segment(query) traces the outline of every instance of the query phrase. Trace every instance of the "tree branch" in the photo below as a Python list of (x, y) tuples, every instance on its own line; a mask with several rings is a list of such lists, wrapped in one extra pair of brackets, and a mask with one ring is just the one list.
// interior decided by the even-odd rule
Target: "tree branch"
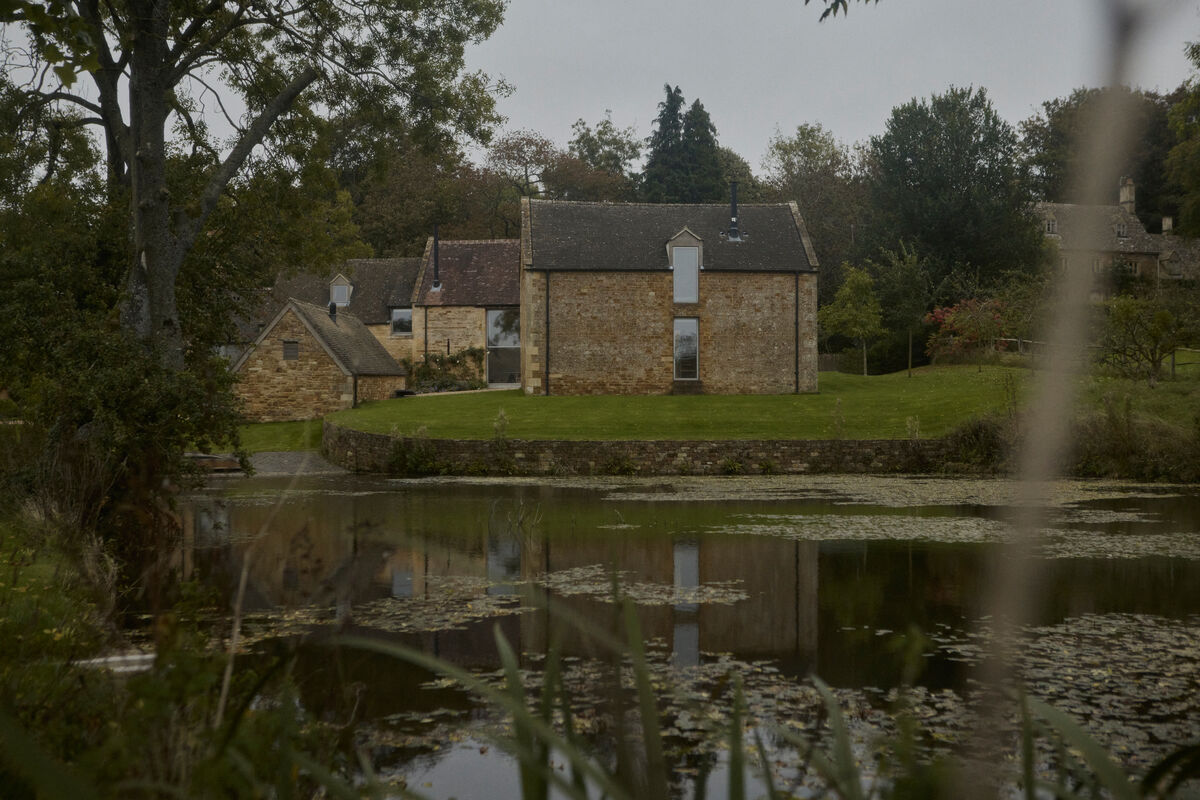
[(306, 67), (289, 85), (273, 98), (245, 131), (224, 161), (213, 174), (200, 197), (198, 213), (180, 227), (175, 245), (186, 252), (195, 239), (208, 217), (216, 207), (222, 193), (255, 147), (261, 143), (275, 121), (291, 107), (299, 95), (320, 76), (313, 67)]

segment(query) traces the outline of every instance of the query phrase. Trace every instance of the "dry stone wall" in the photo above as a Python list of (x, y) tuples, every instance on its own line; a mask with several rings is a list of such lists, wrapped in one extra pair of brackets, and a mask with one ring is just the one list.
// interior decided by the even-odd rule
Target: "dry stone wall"
[(325, 420), (322, 449), (326, 457), (345, 468), (360, 472), (390, 472), (397, 456), (442, 474), (507, 475), (665, 475), (678, 474), (719, 475), (723, 474), (902, 473), (940, 472), (945, 461), (946, 445), (942, 440), (865, 440), (625, 441), (458, 440), (414, 438), (370, 433), (345, 428)]

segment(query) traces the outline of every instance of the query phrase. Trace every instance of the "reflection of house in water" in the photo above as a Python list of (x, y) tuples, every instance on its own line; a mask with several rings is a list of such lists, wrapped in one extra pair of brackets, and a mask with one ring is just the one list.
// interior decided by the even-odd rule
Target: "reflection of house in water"
[[(674, 538), (662, 533), (643, 535), (559, 537), (509, 524), (492, 503), (458, 509), (452, 524), (446, 525), (446, 501), (434, 493), (404, 493), (401, 508), (393, 493), (379, 493), (377, 505), (368, 497), (323, 492), (319, 502), (286, 502), (278, 506), (267, 499), (200, 499), (190, 507), (190, 527), (203, 569), (228, 587), (234, 586), (244, 565), (248, 572), (248, 608), (344, 605), (389, 598), (422, 600), (444, 598), (448, 590), (468, 604), (473, 596), (510, 596), (521, 604), (535, 602), (528, 583), (546, 573), (609, 564), (632, 583), (683, 590), (700, 589), (714, 583), (731, 584), (748, 597), (731, 603), (697, 602), (686, 592), (678, 604), (650, 603), (640, 606), (643, 635), (670, 647), (677, 665), (698, 664), (703, 652), (730, 652), (744, 657), (776, 658), (806, 670), (817, 648), (817, 545), (765, 537)], [(496, 663), (492, 626), (498, 621), (517, 651), (540, 652), (546, 648), (548, 619), (545, 610), (481, 621), (465, 630), (430, 634), (431, 652), (479, 666)], [(605, 627), (621, 625), (613, 605), (591, 595), (557, 595), (549, 601)], [(584, 654), (592, 649), (571, 633), (564, 651)], [(454, 578), (450, 589), (440, 580)]]

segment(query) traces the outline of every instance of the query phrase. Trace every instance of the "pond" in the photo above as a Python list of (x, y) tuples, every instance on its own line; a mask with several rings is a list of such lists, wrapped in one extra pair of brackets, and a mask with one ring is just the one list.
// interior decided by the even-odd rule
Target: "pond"
[[(799, 477), (536, 480), (395, 480), (361, 475), (294, 478), (223, 479), (188, 500), (183, 569), (232, 596), (245, 570), (245, 634), (250, 652), (263, 652), (273, 640), (326, 630), (366, 632), (423, 650), (501, 684), (495, 630), (511, 642), (533, 687), (552, 641), (561, 641), (567, 689), (575, 705), (576, 722), (602, 751), (612, 731), (605, 711), (608, 668), (600, 650), (575, 628), (555, 625), (564, 612), (618, 632), (613, 584), (636, 603), (679, 794), (722, 785), (723, 739), (736, 674), (744, 684), (749, 714), (762, 731), (817, 727), (819, 702), (808, 676), (817, 674), (835, 689), (860, 749), (891, 728), (889, 712), (906, 674), (914, 677), (908, 696), (931, 743), (956, 742), (969, 730), (973, 671), (988, 643), (985, 577), (1003, 539), (1016, 485), (1004, 480), (945, 480), (845, 476)], [(1063, 482), (1051, 493), (1050, 525), (1036, 549), (1043, 587), (1021, 647), (1020, 674), (1029, 691), (1075, 716), (1134, 772), (1200, 734), (1200, 493), (1193, 488)], [(378, 771), (432, 797), (489, 798), (518, 795), (517, 769), (488, 740), (506, 724), (503, 717), (437, 675), (380, 654), (303, 645), (297, 662), (303, 703), (317, 717), (352, 727)], [(795, 780), (798, 756), (769, 735), (778, 779)]]

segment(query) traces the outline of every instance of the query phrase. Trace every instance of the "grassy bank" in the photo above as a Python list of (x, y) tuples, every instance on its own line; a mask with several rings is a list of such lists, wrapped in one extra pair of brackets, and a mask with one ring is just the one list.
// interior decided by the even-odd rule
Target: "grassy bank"
[(943, 436), (970, 418), (1000, 411), (1013, 401), (1027, 373), (1020, 369), (1001, 367), (946, 367), (918, 369), (910, 379), (903, 373), (867, 377), (823, 372), (820, 393), (811, 395), (581, 396), (526, 397), (519, 391), (420, 396), (385, 401), (334, 414), (330, 419), (352, 428), (381, 433), (411, 433), (421, 428), (432, 438), (489, 439), (495, 435), (494, 424), (501, 409), (507, 420), (507, 436), (514, 439), (637, 440), (908, 438), (915, 423), (922, 437)]

